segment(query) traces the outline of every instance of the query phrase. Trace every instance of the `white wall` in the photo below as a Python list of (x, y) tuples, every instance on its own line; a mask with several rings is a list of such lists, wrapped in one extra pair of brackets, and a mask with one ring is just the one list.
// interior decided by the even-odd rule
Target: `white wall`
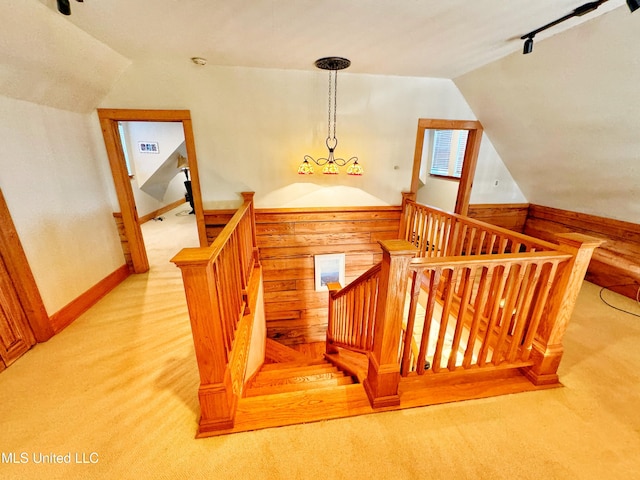
[(113, 184), (109, 180), (107, 159), (102, 149), (96, 148), (102, 138), (96, 116), (66, 111), (0, 96), (0, 143), (2, 147), (0, 184), (48, 314), (53, 314), (120, 267), (125, 263), (112, 213), (115, 209), (112, 203)]
[[(528, 55), (514, 54), (456, 79), (456, 83), (482, 122), (486, 132), (490, 135), (499, 154), (528, 200), (533, 203), (633, 222), (640, 223), (640, 101), (638, 47), (640, 36), (640, 12), (631, 13), (625, 6), (544, 40), (536, 41), (533, 53)], [(490, 190), (491, 177), (487, 176), (482, 181), (490, 185), (483, 190)], [(486, 175), (488, 169), (482, 169), (478, 175)]]
[[(401, 201), (400, 192), (409, 190), (418, 118), (476, 119), (475, 115), (450, 80), (349, 74), (347, 70), (338, 74), (337, 157), (358, 156), (366, 174), (360, 178), (343, 175), (328, 177), (319, 174), (309, 177), (297, 175), (297, 168), (305, 154), (326, 157), (328, 72), (286, 71), (237, 67), (195, 66), (187, 60), (179, 62), (150, 62), (133, 64), (122, 76), (101, 104), (105, 108), (170, 108), (189, 109), (192, 115), (201, 184), (205, 208), (226, 208), (238, 205), (240, 191), (255, 191), (257, 207), (291, 207), (349, 205), (398, 205)], [(499, 199), (502, 191), (513, 191), (515, 186), (505, 183), (484, 193), (482, 183), (476, 195), (492, 195)], [(480, 165), (494, 165), (500, 158), (488, 156)]]

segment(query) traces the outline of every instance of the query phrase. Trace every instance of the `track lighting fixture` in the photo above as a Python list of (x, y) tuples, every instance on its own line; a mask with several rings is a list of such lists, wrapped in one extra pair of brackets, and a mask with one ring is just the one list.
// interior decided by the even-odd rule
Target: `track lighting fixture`
[[(530, 54), (533, 50), (533, 39), (535, 35), (545, 30), (574, 17), (582, 16), (595, 10), (608, 0), (599, 0), (586, 3), (578, 7), (568, 14), (560, 18), (522, 36), (520, 38), (525, 41), (523, 49), (523, 54)], [(640, 7), (640, 0), (627, 0), (627, 5), (632, 13)]]
[(528, 54), (532, 52), (533, 50), (533, 36), (529, 36), (525, 41), (523, 50), (523, 54)]
[[(58, 11), (63, 14), (67, 16), (71, 14), (70, 1), (71, 0), (57, 0), (57, 3)], [(75, 0), (81, 3), (85, 0)]]

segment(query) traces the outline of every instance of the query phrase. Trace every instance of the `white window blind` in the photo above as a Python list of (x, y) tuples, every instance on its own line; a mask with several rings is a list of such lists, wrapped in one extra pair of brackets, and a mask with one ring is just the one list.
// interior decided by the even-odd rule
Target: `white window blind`
[(431, 163), (430, 173), (434, 175), (454, 177), (460, 178), (463, 164), (468, 134), (468, 130), (435, 130)]

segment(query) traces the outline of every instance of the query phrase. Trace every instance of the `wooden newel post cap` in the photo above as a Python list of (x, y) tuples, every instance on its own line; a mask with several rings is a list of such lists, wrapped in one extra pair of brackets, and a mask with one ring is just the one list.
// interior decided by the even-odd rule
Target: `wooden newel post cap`
[(379, 240), (379, 244), (381, 245), (383, 252), (386, 252), (393, 256), (394, 255), (414, 255), (418, 252), (418, 248), (409, 242), (405, 240), (393, 239), (395, 240)]

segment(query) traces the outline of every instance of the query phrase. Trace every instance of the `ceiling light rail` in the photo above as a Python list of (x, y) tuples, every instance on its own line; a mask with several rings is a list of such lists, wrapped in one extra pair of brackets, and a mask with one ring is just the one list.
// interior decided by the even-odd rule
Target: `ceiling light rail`
[[(599, 6), (608, 1), (609, 0), (599, 0), (586, 3), (578, 7), (568, 14), (556, 20), (534, 30), (520, 37), (524, 41), (523, 54), (530, 54), (533, 50), (534, 36), (541, 32), (557, 25), (571, 18), (581, 16), (596, 10)], [(633, 12), (640, 8), (640, 0), (626, 0), (627, 5), (631, 12)]]

